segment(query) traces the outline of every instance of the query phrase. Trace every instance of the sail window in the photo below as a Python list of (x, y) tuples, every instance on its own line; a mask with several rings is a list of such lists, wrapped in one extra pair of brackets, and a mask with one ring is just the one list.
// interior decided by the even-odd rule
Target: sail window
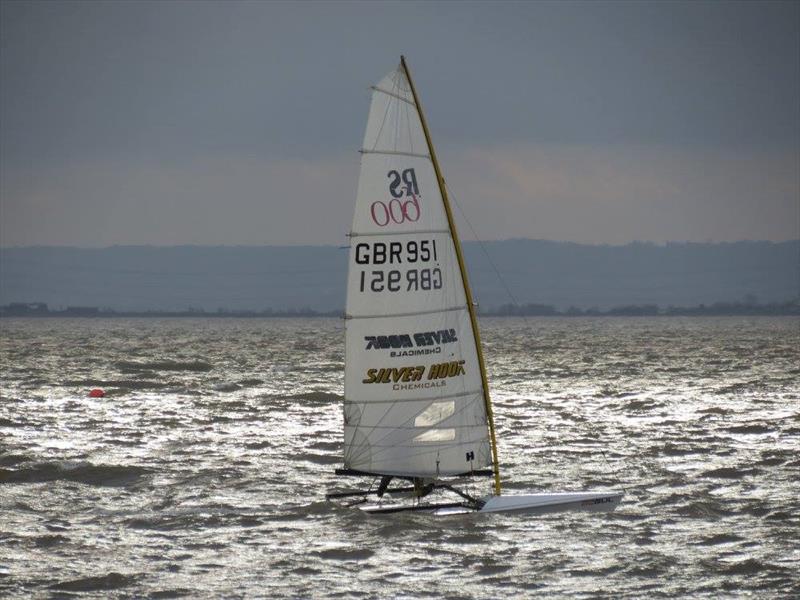
[(448, 401), (434, 402), (424, 410), (421, 414), (416, 417), (415, 422), (415, 427), (430, 427), (442, 421), (453, 414), (455, 409), (455, 404), (453, 400)]
[(455, 438), (455, 429), (431, 429), (415, 437), (413, 441), (418, 442), (440, 442), (453, 441)]

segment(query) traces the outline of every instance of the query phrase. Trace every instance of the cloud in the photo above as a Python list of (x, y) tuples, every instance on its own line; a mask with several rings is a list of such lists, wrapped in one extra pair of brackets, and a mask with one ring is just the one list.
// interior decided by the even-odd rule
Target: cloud
[[(800, 158), (793, 152), (680, 148), (634, 145), (496, 144), (441, 148), (441, 159), (449, 188), (482, 239), (530, 238), (616, 244), (632, 241), (729, 241), (745, 239), (785, 240), (800, 237)], [(345, 244), (351, 221), (358, 174), (358, 154), (351, 153), (308, 159), (274, 159), (256, 156), (207, 156), (172, 162), (96, 160), (43, 169), (4, 169), (0, 187), (0, 241), (4, 246), (25, 245), (204, 244), (223, 245)], [(462, 221), (460, 228), (463, 239), (472, 237)]]
[(594, 243), (618, 244), (636, 240), (662, 242), (675, 240), (726, 241), (746, 239), (786, 240), (800, 237), (800, 156), (790, 151), (769, 152), (632, 145), (511, 144), (455, 150), (445, 165), (450, 183), (473, 223), (479, 223), (478, 233), (486, 237), (524, 237)]
[(92, 161), (39, 170), (9, 170), (3, 175), (0, 209), (3, 215), (0, 236), (3, 245), (60, 245), (103, 246), (117, 244), (144, 244), (167, 245), (192, 244), (232, 245), (343, 243), (352, 219), (352, 199), (355, 195), (358, 167), (357, 157), (330, 157), (314, 160), (272, 160), (255, 157), (227, 156), (198, 158), (178, 163)]

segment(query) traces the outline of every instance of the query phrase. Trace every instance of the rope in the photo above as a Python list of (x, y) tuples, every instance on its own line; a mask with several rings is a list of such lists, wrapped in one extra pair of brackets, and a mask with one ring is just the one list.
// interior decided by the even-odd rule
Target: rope
[[(491, 257), (484, 243), (479, 237), (477, 233), (457, 199), (451, 188), (444, 182), (448, 192), (449, 198), (453, 201), (467, 225), (474, 239), (479, 245), (488, 262), (502, 286), (514, 305), (521, 307), (519, 303)], [(618, 485), (627, 493), (627, 489), (621, 482), (618, 472), (614, 472), (603, 449), (599, 448), (600, 453), (602, 457), (609, 476), (617, 481)], [(602, 439), (597, 430), (589, 422), (588, 426), (592, 434), (597, 440)], [(522, 317), (526, 325), (528, 325), (528, 316), (522, 313)]]
[(483, 242), (478, 236), (474, 228), (465, 213), (452, 190), (445, 181), (445, 186), (448, 190), (448, 194), (455, 204), (464, 220), (467, 224), (474, 238), (478, 243), (499, 281), (514, 304), (519, 306), (518, 302), (500, 273), (498, 268), (490, 256)]

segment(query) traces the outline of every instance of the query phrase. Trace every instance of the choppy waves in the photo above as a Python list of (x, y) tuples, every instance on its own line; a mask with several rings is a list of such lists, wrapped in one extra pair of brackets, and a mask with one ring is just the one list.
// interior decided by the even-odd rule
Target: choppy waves
[(148, 469), (132, 465), (94, 465), (88, 462), (66, 461), (48, 461), (50, 462), (23, 463), (10, 468), (0, 468), (0, 483), (7, 484), (14, 484), (37, 483), (59, 481), (68, 481), (99, 486), (126, 486), (133, 483), (148, 473)]
[[(800, 322), (794, 318), (644, 319), (494, 319), (483, 323), (506, 491), (570, 490), (614, 486), (626, 490), (624, 505), (611, 514), (434, 518), (416, 513), (374, 517), (322, 500), (327, 489), (354, 484), (332, 476), (340, 461), (343, 337), (339, 320), (5, 320), (0, 325), (0, 594), (12, 597), (86, 595), (97, 597), (646, 597), (795, 596), (800, 590), (798, 567), (800, 441)], [(88, 398), (92, 387), (105, 388), (106, 398)]]

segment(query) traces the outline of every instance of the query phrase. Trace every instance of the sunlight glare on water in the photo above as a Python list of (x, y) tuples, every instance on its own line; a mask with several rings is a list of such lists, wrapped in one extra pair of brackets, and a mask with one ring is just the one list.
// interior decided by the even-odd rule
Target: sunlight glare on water
[[(797, 483), (800, 478), (800, 319), (765, 318), (582, 318), (483, 319), (481, 323), (496, 419), (504, 488), (508, 491), (568, 491), (596, 487), (622, 487), (628, 495), (614, 514), (567, 513), (534, 517), (501, 515), (440, 518), (417, 514), (374, 516), (324, 500), (324, 492), (356, 483), (334, 477), (342, 452), (343, 327), (341, 320), (177, 319), (4, 319), (0, 324), (0, 594), (18, 598), (83, 591), (99, 597), (478, 597), (521, 596), (715, 597), (745, 594), (788, 598), (800, 591), (800, 506)], [(93, 386), (107, 390), (106, 398), (88, 398)]]

